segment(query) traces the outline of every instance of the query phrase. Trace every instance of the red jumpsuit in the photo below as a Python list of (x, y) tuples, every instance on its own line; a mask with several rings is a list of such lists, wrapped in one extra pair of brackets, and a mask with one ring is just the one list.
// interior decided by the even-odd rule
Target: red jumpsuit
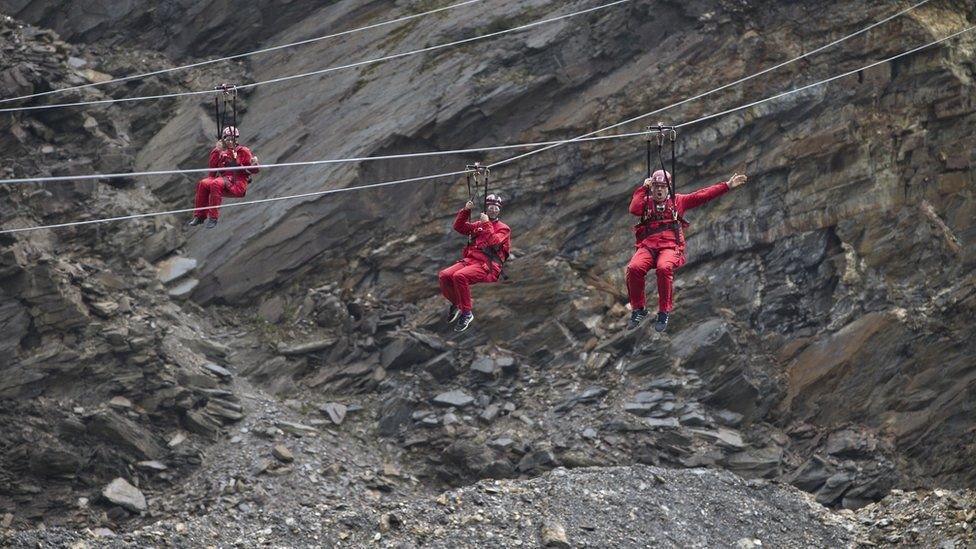
[(636, 245), (637, 249), (626, 268), (626, 280), (631, 307), (635, 310), (645, 308), (645, 276), (650, 269), (656, 269), (660, 313), (672, 311), (673, 272), (685, 263), (684, 251), (685, 245), (683, 230), (688, 225), (683, 218), (685, 211), (699, 206), (729, 191), (728, 183), (722, 182), (688, 194), (676, 194), (674, 200), (668, 198), (663, 211), (657, 211), (650, 193), (641, 186), (634, 191), (629, 212), (636, 216), (642, 216), (646, 204), (647, 220), (645, 224), (635, 226)]
[(254, 157), (247, 147), (238, 145), (234, 150), (214, 148), (210, 154), (208, 167), (215, 171), (208, 172), (209, 177), (200, 180), (197, 185), (194, 216), (201, 219), (208, 216), (213, 219), (218, 219), (220, 210), (217, 206), (221, 205), (224, 194), (238, 198), (245, 196), (250, 176), (259, 172), (259, 168), (249, 168), (245, 170), (218, 170), (222, 168), (240, 166), (250, 166)]
[[(470, 285), (485, 282), (496, 282), (502, 269), (497, 259), (505, 260), (509, 257), (511, 229), (500, 220), (469, 222), (470, 210), (463, 209), (458, 212), (453, 227), (455, 231), (470, 237), (468, 245), (463, 249), (462, 259), (439, 273), (439, 282), (443, 295), (463, 313), (471, 312), (472, 308)], [(493, 247), (498, 258), (490, 259), (483, 250)]]

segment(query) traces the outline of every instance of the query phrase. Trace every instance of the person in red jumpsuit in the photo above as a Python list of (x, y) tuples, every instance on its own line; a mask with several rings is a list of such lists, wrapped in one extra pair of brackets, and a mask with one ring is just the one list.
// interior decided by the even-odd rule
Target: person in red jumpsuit
[[(223, 195), (239, 198), (244, 197), (252, 175), (259, 173), (259, 168), (255, 167), (259, 162), (248, 148), (237, 143), (239, 132), (236, 127), (228, 126), (222, 131), (222, 139), (218, 140), (214, 148), (210, 153), (208, 166), (212, 170), (207, 177), (198, 182), (196, 191), (194, 216), (188, 225), (193, 226), (206, 222), (205, 228), (212, 228), (216, 226), (220, 211)], [(221, 168), (235, 167), (249, 166), (242, 170), (221, 170)]]
[(462, 252), (462, 258), (453, 265), (439, 272), (439, 282), (442, 293), (450, 303), (448, 318), (449, 323), (456, 322), (455, 331), (461, 332), (467, 329), (473, 320), (470, 286), (477, 283), (496, 282), (501, 274), (503, 263), (509, 257), (511, 228), (498, 219), (503, 201), (499, 196), (491, 194), (486, 197), (486, 213), (482, 213), (478, 221), (469, 222), (473, 202), (468, 201), (462, 209), (458, 212), (453, 225), (454, 230), (469, 237), (469, 242)]
[(659, 307), (655, 330), (661, 333), (666, 329), (673, 306), (672, 296), (674, 271), (685, 264), (685, 245), (684, 230), (688, 225), (683, 216), (686, 211), (704, 204), (745, 183), (747, 176), (735, 173), (729, 181), (706, 187), (689, 194), (676, 194), (673, 198), (669, 197), (670, 173), (663, 170), (657, 170), (634, 191), (630, 207), (630, 213), (641, 218), (641, 222), (635, 225), (636, 250), (626, 269), (626, 281), (632, 312), (627, 328), (635, 330), (648, 315), (645, 306), (645, 280), (647, 272), (653, 268), (656, 272)]

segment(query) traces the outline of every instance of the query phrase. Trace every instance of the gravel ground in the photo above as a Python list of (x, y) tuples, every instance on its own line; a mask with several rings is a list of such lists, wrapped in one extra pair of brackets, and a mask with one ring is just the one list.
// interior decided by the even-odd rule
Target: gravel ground
[[(303, 516), (285, 517), (289, 499), (279, 496), (265, 511), (281, 520), (276, 525), (245, 517), (233, 517), (224, 509), (174, 525), (170, 520), (143, 527), (121, 537), (95, 540), (93, 536), (56, 530), (23, 532), (5, 540), (13, 545), (133, 547), (151, 545), (198, 546), (242, 546), (441, 547), (534, 547), (546, 544), (556, 547), (840, 547), (853, 545), (853, 526), (837, 520), (830, 512), (813, 503), (809, 496), (793, 488), (764, 481), (746, 481), (729, 473), (701, 469), (671, 470), (645, 466), (559, 470), (525, 481), (487, 481), (434, 496), (369, 504), (357, 499), (326, 504), (310, 502)], [(543, 539), (543, 531), (558, 533)]]
[[(567, 547), (736, 547), (840, 547), (852, 544), (854, 535), (808, 496), (791, 487), (760, 481), (746, 481), (729, 473), (702, 469), (672, 470), (640, 465), (628, 467), (591, 468), (570, 470), (560, 469), (527, 481), (485, 481), (443, 494), (436, 499), (407, 503), (378, 517), (376, 532), (356, 531), (350, 540), (355, 547), (374, 541), (383, 547), (516, 547), (543, 545), (542, 530), (564, 530)], [(550, 540), (551, 546), (562, 546), (557, 540)]]

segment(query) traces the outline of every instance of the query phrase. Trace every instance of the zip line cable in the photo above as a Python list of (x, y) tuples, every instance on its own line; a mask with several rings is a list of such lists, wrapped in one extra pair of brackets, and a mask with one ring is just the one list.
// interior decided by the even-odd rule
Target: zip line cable
[(363, 31), (403, 22), (482, 1), (483, 0), (464, 0), (466, 1), (435, 9), (357, 28), (290, 43), (237, 54), (149, 72), (121, 77), (105, 81), (72, 86), (10, 98), (0, 99), (0, 103), (4, 103), (56, 94), (81, 89), (140, 79), (158, 75), (256, 55), (352, 34)]
[[(759, 100), (683, 123), (676, 127), (683, 127), (728, 114), (809, 89), (909, 55), (942, 43), (972, 31), (976, 29), (975, 25), (947, 36), (890, 57), (832, 77)], [(240, 206), (294, 199), (395, 185), (410, 182), (448, 177), (468, 173), (472, 170), (459, 171), (343, 188), (311, 192), (295, 195), (276, 197), (226, 204), (222, 204), (219, 208)], [(187, 208), (185, 209), (127, 215), (101, 219), (78, 221), (47, 225), (0, 230), (0, 234), (4, 234), (46, 229), (50, 229), (117, 221), (190, 212), (194, 212), (198, 208)], [(572, 143), (574, 139), (569, 139), (563, 143)]]
[[(848, 40), (920, 7), (932, 0), (924, 0), (859, 30), (784, 62), (772, 66), (755, 73), (694, 96), (610, 126), (583, 135), (573, 139), (548, 142), (530, 143), (506, 146), (456, 150), (439, 153), (417, 153), (409, 155), (391, 155), (379, 157), (355, 158), (260, 165), (251, 167), (264, 168), (326, 164), (372, 160), (406, 158), (417, 156), (433, 156), (439, 154), (458, 154), (534, 146), (544, 146), (544, 148), (497, 162), (491, 166), (504, 164), (522, 158), (568, 143), (578, 141), (588, 141), (590, 136), (651, 116), (718, 92), (783, 67)], [(212, 171), (208, 168), (200, 169), (174, 170), (85, 175), (81, 176), (59, 176), (0, 180), (0, 184), (15, 184), (54, 181), (63, 181), (133, 177), (153, 175), (170, 175), (186, 173), (202, 173)], [(249, 167), (226, 168), (227, 171), (245, 170)], [(611, 136), (611, 138), (644, 134), (640, 132), (621, 136)]]
[(943, 38), (901, 53), (883, 60), (877, 61), (868, 65), (836, 75), (820, 81), (736, 107), (708, 115), (676, 125), (676, 128), (682, 128), (749, 108), (793, 94), (843, 78), (891, 61), (904, 57), (972, 31), (976, 29), (975, 25), (954, 33)]
[[(638, 121), (718, 92), (753, 79), (825, 50), (866, 32), (878, 26), (901, 16), (929, 2), (931, 0), (922, 0), (922, 1), (855, 32), (791, 59), (772, 66), (753, 74), (728, 83), (713, 89), (623, 121), (582, 135), (576, 139), (582, 139), (628, 124)], [(561, 145), (561, 143), (547, 146), (535, 151), (530, 151), (489, 165), (489, 167), (495, 167), (548, 150)], [(566, 143), (574, 141), (570, 140)]]
[[(469, 170), (457, 171), (390, 181), (343, 188), (309, 192), (295, 195), (276, 197), (231, 203), (226, 203), (212, 208), (223, 208), (249, 205), (332, 194), (351, 191), (377, 188), (424, 180), (436, 179), (467, 174)], [(69, 222), (37, 227), (31, 227), (3, 230), (0, 234), (14, 233), (45, 228), (60, 228), (118, 221), (167, 215), (195, 212), (198, 208), (184, 208), (174, 210), (125, 215), (107, 218)]]
[[(16, 184), (109, 179), (203, 173), (218, 171), (240, 171), (258, 168), (258, 169), (309, 166), (369, 161), (427, 157), (497, 151), (565, 143), (565, 140), (552, 140), (548, 141), (437, 151), (376, 156), (290, 162), (229, 167), (216, 169), (206, 168), (109, 173), (10, 179), (0, 179), (0, 184)], [(617, 134), (580, 139), (579, 142), (617, 139), (645, 135), (645, 131)]]
[[(351, 68), (378, 63), (414, 55), (456, 46), (519, 31), (608, 8), (625, 3), (632, 0), (617, 0), (609, 3), (530, 23), (499, 31), (409, 51), (343, 65), (330, 67), (309, 72), (275, 78), (236, 86), (238, 90), (245, 89), (328, 73)], [(128, 97), (54, 104), (7, 108), (0, 109), (0, 113), (40, 110), (68, 107), (109, 104), (210, 94), (215, 93), (213, 89), (183, 92), (177, 92), (148, 96)]]

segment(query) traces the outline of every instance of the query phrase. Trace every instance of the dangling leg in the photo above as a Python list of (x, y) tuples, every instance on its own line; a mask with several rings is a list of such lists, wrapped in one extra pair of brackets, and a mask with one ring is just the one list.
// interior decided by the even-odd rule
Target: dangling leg
[(236, 198), (242, 198), (246, 195), (247, 185), (247, 180), (243, 178), (238, 178), (236, 179), (224, 179), (224, 185), (222, 194), (228, 196)]
[(207, 206), (209, 206), (210, 178), (205, 178), (197, 182), (194, 205), (194, 217), (188, 224), (192, 226), (201, 224), (207, 216)]
[(220, 213), (219, 207), (222, 203), (225, 182), (223, 177), (210, 178), (209, 191), (209, 200), (208, 219), (205, 228), (212, 228), (216, 226)]
[(235, 180), (229, 177), (213, 178), (210, 188), (210, 218), (206, 226), (208, 228), (214, 227), (217, 223), (220, 213), (220, 207), (224, 195), (237, 198), (244, 197), (246, 193), (247, 181), (243, 179), (239, 179)]
[(635, 252), (626, 268), (626, 280), (629, 298), (632, 309), (631, 319), (628, 323), (628, 329), (635, 329), (647, 315), (645, 306), (646, 302), (645, 287), (646, 274), (654, 264), (653, 254), (645, 248), (641, 247)]
[(454, 287), (453, 274), (465, 266), (462, 260), (456, 263), (440, 271), (438, 277), (442, 295), (451, 303), (448, 314), (448, 323), (453, 323), (458, 317), (460, 313), (459, 303), (457, 293)]
[(656, 269), (659, 300), (659, 311), (655, 328), (657, 332), (662, 332), (666, 329), (671, 311), (673, 307), (673, 285), (674, 271), (684, 264), (685, 260), (682, 251), (671, 248), (659, 250), (656, 265)]
[(470, 324), (474, 317), (472, 311), (473, 306), (471, 297), (470, 286), (477, 283), (486, 281), (490, 279), (491, 275), (485, 266), (479, 262), (474, 262), (464, 266), (453, 273), (452, 277), (453, 285), (458, 301), (458, 307), (461, 313), (455, 331), (459, 332), (464, 331)]

